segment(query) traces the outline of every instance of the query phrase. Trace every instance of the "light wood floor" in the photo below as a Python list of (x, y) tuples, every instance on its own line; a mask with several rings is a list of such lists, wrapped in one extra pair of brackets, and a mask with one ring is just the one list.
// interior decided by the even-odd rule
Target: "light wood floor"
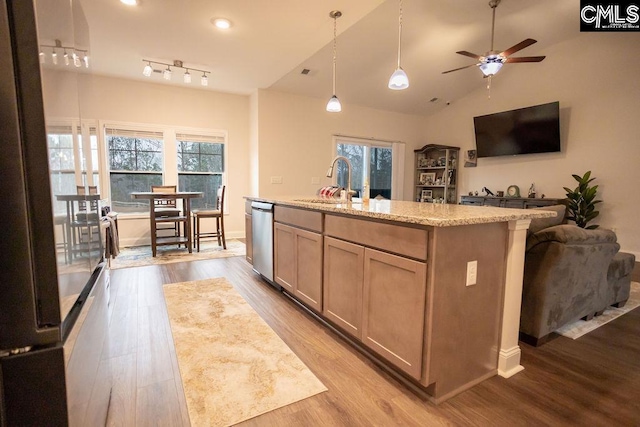
[(109, 425), (128, 426), (172, 426), (189, 425), (188, 417), (162, 292), (162, 284), (224, 276), (327, 387), (329, 391), (247, 421), (243, 426), (391, 426), (478, 425), (482, 426), (543, 425), (587, 425), (591, 426), (640, 425), (640, 308), (575, 341), (560, 336), (537, 349), (521, 343), (524, 371), (509, 379), (494, 377), (438, 406), (419, 398), (274, 289), (259, 279), (242, 257), (115, 270), (111, 272), (112, 294), (112, 313), (109, 344), (102, 357), (111, 362), (115, 377)]

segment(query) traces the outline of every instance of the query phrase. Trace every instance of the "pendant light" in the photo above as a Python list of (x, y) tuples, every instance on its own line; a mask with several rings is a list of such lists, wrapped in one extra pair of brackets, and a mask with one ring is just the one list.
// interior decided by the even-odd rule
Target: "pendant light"
[(399, 27), (398, 46), (398, 50), (397, 67), (392, 75), (389, 80), (388, 87), (393, 90), (403, 90), (409, 87), (409, 82), (408, 77), (404, 70), (401, 67), (401, 49), (402, 27), (402, 0), (399, 0)]
[(333, 52), (333, 94), (326, 106), (326, 110), (329, 112), (341, 112), (341, 105), (339, 100), (336, 95), (336, 49), (337, 29), (336, 25), (337, 18), (341, 17), (342, 13), (336, 10), (330, 12), (330, 16), (334, 21), (334, 29)]

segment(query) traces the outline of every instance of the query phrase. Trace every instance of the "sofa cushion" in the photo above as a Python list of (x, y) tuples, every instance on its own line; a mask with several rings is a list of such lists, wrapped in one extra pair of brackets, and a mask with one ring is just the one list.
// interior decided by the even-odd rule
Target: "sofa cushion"
[(564, 221), (566, 206), (564, 205), (551, 205), (553, 206), (548, 206), (536, 208), (533, 209), (554, 211), (557, 214), (556, 217), (546, 218), (536, 218), (532, 219), (528, 230), (527, 235), (530, 235), (535, 233), (546, 228), (562, 224)]
[(614, 279), (619, 279), (630, 275), (634, 269), (635, 263), (635, 255), (628, 253), (618, 252), (614, 257), (608, 268), (608, 277)]
[(607, 243), (617, 243), (617, 237), (613, 231), (605, 229), (601, 229), (587, 230), (571, 224), (562, 224), (546, 228), (528, 236), (526, 243), (526, 251), (527, 251), (539, 244), (547, 242), (556, 242), (564, 244), (577, 245), (589, 245)]

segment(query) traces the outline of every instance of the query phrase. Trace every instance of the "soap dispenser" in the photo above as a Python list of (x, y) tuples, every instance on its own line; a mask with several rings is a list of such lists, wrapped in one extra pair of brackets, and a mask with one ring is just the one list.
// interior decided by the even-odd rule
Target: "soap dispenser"
[(365, 180), (363, 187), (362, 196), (361, 195), (363, 203), (364, 202), (368, 202), (370, 199), (370, 191), (369, 184), (368, 180)]

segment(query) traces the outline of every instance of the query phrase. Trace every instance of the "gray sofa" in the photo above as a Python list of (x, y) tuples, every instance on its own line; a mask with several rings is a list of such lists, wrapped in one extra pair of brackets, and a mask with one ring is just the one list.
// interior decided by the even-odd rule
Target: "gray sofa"
[(526, 248), (520, 332), (521, 341), (534, 345), (539, 345), (545, 342), (553, 331), (564, 325), (585, 317), (590, 317), (617, 301), (612, 300), (624, 297), (624, 291), (611, 292), (607, 276), (612, 260), (620, 248), (613, 231), (601, 229), (585, 230), (574, 225), (562, 224), (564, 215), (564, 206), (552, 207), (560, 214), (556, 219), (532, 220)]

